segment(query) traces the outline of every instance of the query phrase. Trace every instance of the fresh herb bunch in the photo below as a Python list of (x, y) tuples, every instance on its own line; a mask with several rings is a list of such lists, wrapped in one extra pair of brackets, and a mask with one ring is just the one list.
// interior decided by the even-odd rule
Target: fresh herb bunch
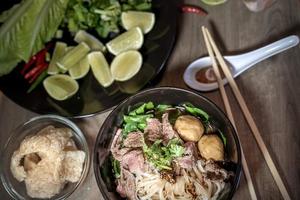
[(70, 0), (70, 3), (68, 5), (65, 19), (62, 24), (62, 27), (67, 27), (71, 33), (75, 33), (80, 30), (95, 29), (99, 36), (106, 39), (111, 32), (116, 34), (120, 32), (121, 22), (120, 18), (122, 11), (132, 10), (145, 11), (151, 10), (152, 5), (151, 0)]
[(143, 150), (143, 151), (148, 161), (152, 163), (158, 170), (172, 170), (171, 164), (173, 159), (182, 156), (185, 150), (181, 143), (179, 139), (175, 138), (174, 138), (169, 141), (167, 145), (165, 147), (162, 143), (162, 140), (158, 140), (155, 142), (149, 147), (145, 144), (144, 143)]

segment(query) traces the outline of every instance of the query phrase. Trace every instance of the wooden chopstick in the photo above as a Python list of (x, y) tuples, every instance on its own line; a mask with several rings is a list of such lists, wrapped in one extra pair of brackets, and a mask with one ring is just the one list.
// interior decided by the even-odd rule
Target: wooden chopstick
[(231, 74), (229, 68), (224, 60), (213, 39), (207, 28), (204, 28), (208, 37), (208, 39), (211, 45), (219, 63), (228, 81), (237, 100), (242, 111), (251, 130), (263, 155), (266, 162), (275, 181), (281, 193), (281, 194), (285, 200), (289, 200), (291, 199), (287, 190), (272, 159), (268, 150), (255, 123), (253, 118), (237, 85)]
[[(235, 122), (233, 116), (231, 108), (224, 86), (223, 81), (214, 56), (212, 49), (208, 40), (206, 32), (204, 27), (202, 25), (202, 31), (204, 36), (205, 44), (212, 62), (212, 66), (218, 83), (220, 92), (222, 97), (226, 112), (229, 118), (235, 129), (236, 130)], [(247, 162), (244, 156), (244, 152), (242, 146), (241, 147), (242, 166), (246, 178), (247, 184), (251, 198), (253, 200), (257, 200), (257, 196), (254, 187), (253, 183), (248, 166)]]

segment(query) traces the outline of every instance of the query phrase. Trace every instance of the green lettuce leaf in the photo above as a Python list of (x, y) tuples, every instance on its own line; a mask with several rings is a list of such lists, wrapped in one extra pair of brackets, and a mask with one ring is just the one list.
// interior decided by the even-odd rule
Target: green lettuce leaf
[(10, 73), (14, 68), (14, 67), (22, 60), (17, 57), (12, 54), (14, 53), (10, 53), (6, 52), (8, 54), (4, 54), (4, 52), (0, 52), (0, 76)]
[(0, 23), (2, 23), (6, 21), (6, 20), (10, 18), (14, 15), (16, 10), (17, 10), (20, 5), (21, 4), (16, 4), (12, 6), (9, 10), (3, 11), (0, 15)]
[(37, 18), (36, 23), (34, 28), (31, 32), (33, 36), (31, 38), (30, 49), (31, 53), (29, 56), (36, 54), (42, 48), (46, 42), (50, 41), (54, 36), (60, 24), (64, 17), (65, 11), (69, 0), (46, 0), (46, 2), (43, 7)]
[(12, 52), (16, 57), (25, 60), (27, 60), (29, 56), (27, 55), (31, 52), (28, 52), (29, 43), (31, 35), (31, 31), (35, 25), (35, 21), (43, 5), (46, 0), (35, 1), (33, 0), (25, 0), (21, 2), (19, 7), (15, 10), (15, 14), (10, 18), (1, 26), (0, 31), (0, 53), (1, 53), (0, 57), (3, 58), (9, 56), (9, 58)]
[(63, 18), (69, 0), (23, 0), (20, 4), (12, 7), (10, 11), (6, 11), (0, 15), (6, 20), (0, 28), (0, 76), (9, 73), (16, 65), (20, 60), (28, 61), (30, 57), (43, 48), (45, 43), (51, 40), (58, 28)]

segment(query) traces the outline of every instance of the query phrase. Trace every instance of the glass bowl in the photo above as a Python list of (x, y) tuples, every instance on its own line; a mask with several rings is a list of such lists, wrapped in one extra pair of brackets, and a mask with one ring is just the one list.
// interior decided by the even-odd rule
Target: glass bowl
[(31, 119), (18, 127), (11, 132), (8, 140), (5, 144), (1, 149), (1, 154), (0, 173), (1, 181), (4, 187), (11, 197), (15, 199), (30, 199), (31, 197), (27, 195), (25, 183), (17, 181), (12, 174), (10, 168), (10, 162), (14, 151), (18, 149), (20, 144), (26, 136), (34, 135), (38, 132), (43, 128), (49, 125), (52, 125), (56, 128), (70, 128), (73, 134), (72, 138), (76, 145), (78, 149), (84, 151), (86, 155), (82, 173), (80, 178), (78, 182), (74, 183), (68, 182), (64, 187), (60, 193), (49, 199), (64, 199), (71, 195), (79, 186), (83, 181), (88, 173), (90, 162), (90, 155), (88, 145), (86, 140), (83, 134), (79, 128), (71, 121), (63, 117), (58, 116), (54, 115), (42, 115)]
[(114, 199), (122, 199), (116, 191), (116, 186), (114, 177), (112, 171), (112, 167), (110, 161), (110, 146), (117, 129), (121, 126), (123, 119), (123, 115), (128, 113), (134, 105), (144, 102), (152, 101), (155, 104), (167, 104), (176, 105), (188, 102), (192, 103), (194, 106), (199, 107), (206, 111), (214, 121), (215, 125), (223, 132), (227, 139), (227, 144), (225, 148), (228, 160), (232, 161), (234, 164), (233, 170), (235, 174), (231, 182), (231, 188), (222, 199), (230, 199), (232, 198), (240, 180), (241, 170), (241, 153), (239, 140), (233, 127), (229, 120), (225, 115), (214, 103), (203, 96), (187, 90), (171, 87), (157, 87), (159, 88), (148, 89), (130, 97), (117, 106), (106, 119), (99, 132), (95, 144), (93, 162), (96, 179), (98, 186), (105, 200)]

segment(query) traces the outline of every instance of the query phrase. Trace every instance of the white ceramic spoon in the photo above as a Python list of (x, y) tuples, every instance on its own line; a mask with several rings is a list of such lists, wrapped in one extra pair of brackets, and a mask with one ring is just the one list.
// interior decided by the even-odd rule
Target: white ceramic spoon
[[(236, 77), (259, 62), (288, 49), (295, 46), (299, 44), (299, 36), (293, 35), (284, 38), (268, 45), (253, 51), (246, 53), (238, 55), (232, 56), (224, 56), (225, 60), (230, 64), (231, 70), (233, 77)], [(218, 88), (217, 82), (209, 83), (201, 83), (197, 81), (195, 77), (197, 72), (201, 69), (207, 67), (211, 66), (211, 59), (208, 57), (204, 57), (196, 60), (189, 65), (186, 69), (183, 77), (186, 84), (190, 87), (196, 90), (201, 91), (209, 91), (214, 90)], [(228, 82), (225, 78), (223, 80), (225, 85)]]

